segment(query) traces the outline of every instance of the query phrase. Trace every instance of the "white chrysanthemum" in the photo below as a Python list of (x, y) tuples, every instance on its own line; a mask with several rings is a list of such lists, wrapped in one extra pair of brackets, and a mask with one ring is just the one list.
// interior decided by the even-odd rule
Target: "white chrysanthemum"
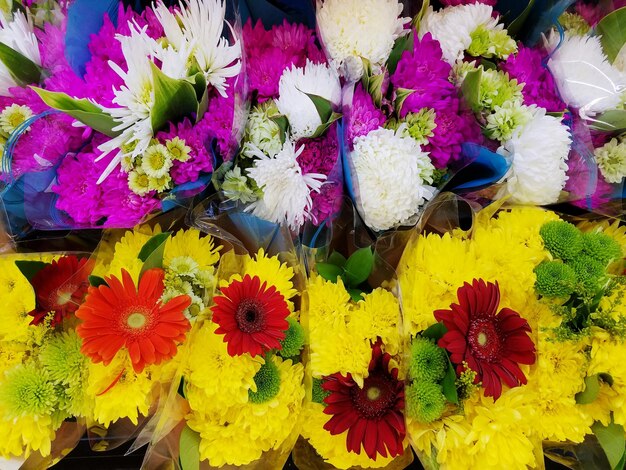
[[(37, 39), (34, 33), (34, 26), (30, 17), (27, 18), (21, 11), (15, 11), (12, 21), (7, 21), (4, 16), (0, 15), (0, 42), (17, 51), (38, 65), (42, 65), (38, 43)], [(12, 76), (8, 68), (0, 61), (0, 95), (5, 96), (10, 96), (8, 89), (18, 85)]]
[(492, 17), (493, 10), (491, 6), (480, 3), (447, 7), (436, 12), (430, 6), (420, 23), (419, 32), (420, 38), (429, 32), (441, 45), (444, 60), (451, 64), (464, 57), (464, 52), (472, 43), (471, 35), (477, 28), (482, 27), (489, 30), (503, 29), (503, 25), (498, 24), (498, 17)]
[(343, 76), (352, 81), (360, 79), (363, 73), (363, 64), (361, 58), (366, 59), (378, 70), (387, 60), (392, 50), (396, 39), (409, 31), (403, 28), (409, 22), (411, 18), (400, 17), (403, 7), (401, 3), (396, 0), (324, 0), (317, 14), (317, 20), (322, 40), (330, 56), (331, 64)]
[[(548, 63), (548, 67), (554, 76), (561, 95), (567, 104), (579, 109), (582, 117), (591, 116), (616, 107), (620, 104), (622, 94), (626, 88), (626, 75), (611, 65), (603, 51), (599, 36), (566, 36), (559, 47), (553, 53)], [(559, 35), (553, 32), (550, 37), (549, 42), (551, 49), (555, 48), (559, 40)]]
[(159, 0), (154, 10), (157, 17), (164, 29), (165, 36), (176, 51), (189, 50), (191, 54), (204, 74), (208, 83), (214, 86), (222, 96), (226, 96), (227, 78), (235, 76), (241, 71), (241, 43), (235, 36), (231, 45), (223, 33), (226, 28), (234, 33), (232, 26), (229, 22), (225, 20), (226, 8), (224, 0), (185, 0), (179, 3), (180, 9), (173, 13)]
[(403, 128), (396, 131), (379, 128), (355, 139), (352, 159), (358, 182), (358, 191), (362, 215), (366, 224), (376, 231), (386, 230), (400, 225), (412, 224), (416, 222), (418, 211), (425, 202), (433, 197), (435, 188), (425, 183), (432, 183), (433, 166), (428, 156), (414, 139), (402, 136)]
[(277, 154), (282, 149), (281, 135), (281, 131), (276, 122), (271, 119), (272, 115), (278, 114), (278, 111), (271, 100), (270, 101), (255, 107), (250, 112), (246, 124), (244, 138), (245, 142), (242, 151), (243, 154), (247, 156), (249, 146), (257, 147), (265, 154), (271, 157)]
[(594, 154), (600, 172), (607, 182), (612, 183), (620, 183), (626, 175), (626, 142), (620, 139), (613, 138), (603, 146), (595, 149)]
[(286, 219), (291, 229), (298, 229), (309, 217), (309, 212), (312, 206), (311, 191), (319, 191), (327, 175), (314, 173), (304, 174), (296, 158), (304, 151), (304, 144), (296, 152), (294, 143), (287, 140), (282, 149), (275, 157), (269, 157), (256, 148), (253, 155), (256, 159), (252, 168), (247, 169), (248, 176), (255, 180), (257, 185), (263, 192), (263, 197), (249, 206), (254, 215), (270, 221), (280, 223)]
[(292, 140), (309, 137), (313, 135), (322, 122), (316, 107), (307, 94), (317, 95), (329, 101), (336, 106), (340, 104), (341, 96), (341, 88), (339, 80), (334, 71), (324, 64), (316, 64), (307, 60), (304, 68), (294, 66), (284, 70), (279, 82), (279, 97), (276, 101), (276, 105), (280, 113), (286, 116), (290, 124)]
[(513, 201), (518, 203), (542, 205), (556, 203), (567, 179), (566, 172), (568, 168), (567, 161), (571, 144), (571, 138), (569, 130), (559, 119), (545, 114), (545, 109), (537, 108), (531, 120), (521, 128), (513, 133), (513, 137), (498, 149), (498, 153), (510, 157), (512, 161), (512, 166), (508, 176), (505, 191), (511, 195)]

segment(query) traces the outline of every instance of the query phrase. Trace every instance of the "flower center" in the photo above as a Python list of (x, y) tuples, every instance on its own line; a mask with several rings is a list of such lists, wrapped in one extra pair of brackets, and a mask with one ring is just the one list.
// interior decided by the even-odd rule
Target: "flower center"
[(64, 292), (59, 292), (57, 298), (57, 304), (61, 306), (62, 306), (66, 304), (71, 300), (72, 296), (72, 292), (68, 292), (66, 291)]
[(501, 334), (496, 323), (493, 319), (485, 318), (480, 318), (472, 322), (469, 329), (468, 336), (468, 341), (475, 356), (481, 360), (492, 362), (498, 362), (501, 355)]
[(147, 320), (146, 316), (142, 313), (138, 312), (132, 312), (127, 318), (126, 322), (128, 326), (134, 329), (140, 329), (146, 324)]
[(73, 293), (78, 290), (78, 286), (70, 285), (64, 285), (63, 290), (57, 289), (52, 291), (48, 298), (48, 305), (42, 305), (43, 308), (50, 311), (55, 311), (63, 308), (67, 306), (72, 307), (67, 305), (71, 301)]
[(352, 387), (350, 394), (354, 406), (361, 416), (367, 419), (380, 419), (394, 406), (397, 399), (397, 396), (392, 378), (388, 375), (382, 372), (373, 371), (368, 378), (364, 379), (364, 387), (361, 389), (356, 386)]
[(254, 333), (264, 329), (264, 312), (261, 305), (254, 299), (248, 299), (244, 299), (238, 304), (235, 316), (239, 329), (245, 333)]

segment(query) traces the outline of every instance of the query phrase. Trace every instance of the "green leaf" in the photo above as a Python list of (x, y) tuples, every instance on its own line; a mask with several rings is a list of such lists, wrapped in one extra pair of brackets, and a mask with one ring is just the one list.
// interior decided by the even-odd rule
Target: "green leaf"
[(375, 105), (380, 107), (382, 103), (383, 94), (382, 89), (384, 81), (384, 74), (379, 74), (370, 76), (368, 82), (367, 90), (371, 96)]
[(342, 275), (344, 270), (342, 268), (330, 263), (317, 263), (316, 266), (317, 272), (325, 279), (332, 282), (336, 282), (338, 277)]
[(42, 78), (42, 69), (35, 63), (27, 57), (3, 43), (0, 42), (0, 61), (4, 64), (15, 81), (19, 84), (23, 86), (34, 83), (39, 83)]
[(620, 425), (612, 423), (607, 426), (603, 426), (600, 422), (595, 422), (591, 428), (599, 443), (607, 457), (612, 469), (617, 469), (623, 457), (626, 450), (626, 445), (624, 437), (624, 428)]
[(447, 400), (452, 403), (457, 404), (459, 403), (458, 395), (456, 387), (456, 373), (454, 367), (448, 357), (448, 367), (445, 375), (441, 383), (443, 393)]
[(151, 120), (153, 132), (156, 132), (164, 128), (169, 122), (178, 121), (186, 117), (190, 117), (197, 112), (199, 107), (198, 100), (194, 87), (189, 81), (180, 79), (173, 79), (164, 74), (154, 63), (151, 63), (154, 84), (155, 102), (151, 111)]
[(511, 22), (507, 28), (509, 36), (514, 37), (518, 34), (521, 30), (527, 18), (530, 13), (535, 2), (535, 0), (529, 0), (527, 5), (520, 15)]
[(363, 292), (359, 289), (347, 288), (347, 292), (350, 294), (351, 298), (354, 302), (357, 302), (364, 299), (363, 298), (362, 296)]
[(185, 426), (181, 433), (179, 445), (179, 457), (181, 470), (199, 470), (200, 466), (200, 455), (199, 451), (200, 435), (187, 426)]
[(419, 27), (422, 19), (426, 13), (430, 5), (430, 0), (423, 0), (422, 5), (419, 12), (416, 14), (412, 20), (411, 24), (412, 26), (415, 30), (419, 30)]
[(329, 257), (327, 261), (329, 263), (334, 264), (334, 265), (342, 268), (344, 267), (346, 262), (346, 258), (337, 251), (333, 251), (333, 252)]
[(37, 273), (48, 264), (40, 261), (32, 261), (18, 260), (14, 262), (20, 271), (26, 278), (30, 282)]
[(348, 286), (355, 287), (367, 280), (374, 266), (374, 256), (371, 248), (367, 247), (366, 248), (362, 248), (354, 252), (346, 261), (344, 277)]
[(203, 73), (199, 72), (188, 80), (193, 86), (195, 90), (197, 100), (198, 100), (196, 112), (196, 118), (195, 122), (198, 123), (202, 119), (208, 108), (209, 101), (208, 98), (209, 94), (207, 88), (207, 82), (205, 77)]
[(278, 126), (280, 130), (280, 135), (282, 145), (286, 142), (287, 130), (289, 126), (288, 120), (286, 116), (281, 114), (277, 114), (279, 115), (274, 115), (269, 118), (274, 121)]
[(599, 381), (599, 377), (596, 373), (595, 375), (585, 377), (585, 389), (575, 395), (576, 403), (581, 404), (589, 404), (593, 403), (596, 399), (599, 393), (600, 387)]
[(396, 98), (394, 102), (394, 108), (397, 114), (400, 114), (403, 105), (405, 101), (411, 94), (415, 92), (415, 90), (400, 87), (396, 89)]
[(115, 131), (112, 129), (119, 124), (110, 115), (105, 113), (97, 106), (86, 99), (78, 99), (72, 98), (65, 93), (48, 91), (35, 87), (31, 87), (47, 105), (54, 109), (61, 111), (73, 117), (79, 121), (97, 131), (110, 137), (114, 137), (120, 134), (120, 131)]
[(447, 332), (447, 328), (445, 326), (441, 321), (437, 323), (432, 325), (422, 332), (420, 336), (437, 341), (443, 337), (443, 335)]
[(622, 7), (605, 16), (596, 26), (595, 31), (596, 35), (601, 35), (600, 39), (605, 53), (611, 63), (613, 62), (626, 42), (626, 7)]
[(146, 242), (140, 251), (138, 258), (144, 263), (140, 273), (140, 278), (145, 271), (154, 268), (162, 268), (165, 243), (171, 232), (163, 232), (152, 237)]
[(475, 113), (477, 111), (480, 109), (479, 103), (480, 89), (480, 83), (482, 75), (482, 68), (477, 69), (467, 73), (461, 87), (464, 96), (467, 102)]
[(330, 127), (334, 122), (341, 118), (341, 114), (339, 113), (333, 112), (329, 120), (318, 127), (315, 132), (310, 138), (316, 138), (322, 136)]
[(605, 132), (620, 132), (626, 129), (626, 110), (609, 110), (593, 118), (588, 118), (589, 125), (592, 129)]
[(481, 60), (480, 65), (482, 65), (485, 70), (497, 70), (497, 65), (493, 62), (483, 57), (481, 57)]
[[(412, 30), (409, 34), (400, 37), (395, 41), (394, 46), (387, 61), (387, 68), (391, 76), (395, 72), (398, 63), (404, 51), (412, 50), (414, 46), (414, 34)], [(428, 3), (426, 0), (424, 3)]]
[(315, 106), (322, 123), (322, 124), (326, 123), (330, 119), (333, 114), (332, 103), (328, 100), (318, 95), (314, 94), (305, 93), (311, 100)]
[(88, 275), (89, 284), (94, 287), (98, 287), (102, 285), (108, 285), (104, 278), (100, 277), (101, 276), (90, 275), (89, 277)]

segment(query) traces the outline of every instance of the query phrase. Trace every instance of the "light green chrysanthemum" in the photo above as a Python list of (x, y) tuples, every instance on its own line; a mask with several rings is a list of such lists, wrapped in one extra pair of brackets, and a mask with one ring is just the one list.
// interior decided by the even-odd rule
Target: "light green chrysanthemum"
[(277, 395), (280, 389), (281, 380), (278, 368), (274, 362), (270, 357), (266, 357), (266, 360), (254, 377), (257, 391), (248, 390), (249, 401), (253, 403), (263, 403), (269, 401)]
[(414, 139), (418, 144), (423, 145), (428, 144), (428, 139), (434, 135), (433, 131), (436, 127), (435, 120), (436, 115), (434, 109), (422, 108), (418, 113), (408, 113), (403, 120), (390, 119), (384, 126), (397, 131), (403, 123), (404, 125), (402, 135), (404, 137), (408, 136)]
[(258, 199), (257, 195), (253, 188), (251, 188), (252, 180), (241, 174), (241, 168), (237, 166), (233, 169), (227, 172), (224, 177), (224, 181), (221, 186), (221, 188), (224, 194), (229, 200), (236, 201), (240, 201), (243, 203), (249, 203)]
[(409, 365), (409, 375), (411, 379), (417, 381), (438, 382), (444, 377), (447, 364), (446, 352), (429, 339), (421, 337), (417, 337), (411, 342)]
[(129, 172), (128, 177), (128, 185), (132, 192), (140, 196), (143, 196), (150, 192), (150, 179), (139, 167), (137, 170), (133, 170)]
[(8, 372), (0, 384), (0, 404), (12, 418), (18, 418), (25, 415), (33, 415), (38, 416), (51, 415), (57, 407), (58, 399), (54, 385), (45, 370), (32, 364), (18, 366)]
[(497, 107), (501, 107), (508, 102), (523, 102), (522, 92), (523, 84), (518, 84), (517, 80), (509, 78), (508, 74), (497, 70), (483, 68), (479, 88), (479, 106), (483, 109), (493, 112)]
[(626, 142), (613, 138), (603, 146), (595, 149), (594, 154), (601, 173), (607, 182), (612, 183), (619, 183), (626, 175)]
[(168, 269), (174, 273), (179, 276), (185, 276), (194, 277), (198, 274), (199, 270), (199, 265), (192, 257), (188, 256), (179, 256), (171, 259), (169, 263)]
[(406, 411), (409, 416), (420, 422), (427, 423), (434, 421), (441, 417), (445, 409), (446, 403), (446, 399), (442, 392), (441, 386), (430, 382), (417, 382), (406, 387), (405, 391), (406, 401)]
[(190, 157), (191, 147), (186, 145), (186, 141), (176, 136), (176, 137), (166, 141), (165, 145), (172, 159), (177, 161), (186, 162)]
[(521, 104), (521, 102), (510, 101), (501, 106), (497, 106), (492, 114), (488, 115), (484, 133), (489, 138), (498, 140), (502, 142), (506, 141), (512, 138), (515, 131), (520, 129), (531, 120), (533, 115), (529, 107)]
[(535, 268), (536, 279), (535, 290), (541, 295), (547, 297), (559, 297), (568, 296), (575, 290), (577, 279), (576, 274), (570, 266), (558, 261), (548, 261), (540, 264)]
[(540, 228), (540, 234), (543, 240), (545, 248), (556, 258), (567, 260), (575, 258), (582, 251), (583, 240), (581, 231), (570, 223), (563, 221), (549, 221)]
[(4, 108), (0, 114), (0, 128), (5, 134), (9, 135), (21, 124), (33, 115), (32, 111), (28, 106), (22, 105), (17, 105), (16, 103)]
[(324, 399), (331, 394), (322, 388), (322, 383), (323, 383), (322, 379), (313, 378), (312, 387), (312, 401), (316, 403), (324, 404)]
[(290, 326), (286, 332), (285, 340), (280, 341), (282, 347), (278, 354), (285, 358), (291, 358), (300, 354), (300, 352), (304, 346), (305, 338), (304, 330), (298, 321), (288, 316), (287, 320)]
[(610, 236), (603, 233), (596, 233), (592, 232), (583, 234), (583, 252), (606, 266), (609, 263), (622, 257), (622, 250), (620, 244)]
[(576, 13), (568, 12), (564, 12), (558, 19), (559, 23), (561, 24), (565, 31), (567, 35), (583, 36), (587, 35), (591, 29), (590, 25), (588, 24), (582, 16)]
[(605, 270), (603, 265), (595, 259), (586, 255), (581, 255), (568, 263), (573, 269), (576, 275), (579, 284), (587, 293), (594, 293), (600, 286), (602, 281), (605, 277)]
[(265, 154), (271, 157), (275, 156), (282, 148), (283, 144), (281, 140), (281, 129), (271, 117), (279, 114), (273, 100), (269, 100), (255, 107), (250, 111), (244, 134), (244, 143), (242, 153), (248, 155), (248, 145), (251, 144), (255, 146)]
[(517, 46), (515, 41), (509, 36), (507, 31), (503, 29), (488, 29), (483, 25), (479, 25), (470, 35), (472, 41), (467, 51), (471, 56), (490, 58), (495, 57), (505, 59), (511, 54), (517, 51)]
[(153, 178), (160, 178), (167, 175), (172, 165), (172, 159), (167, 147), (161, 144), (153, 144), (147, 148), (142, 157), (142, 162), (141, 166), (146, 175)]
[(56, 334), (46, 341), (41, 350), (39, 358), (40, 361), (52, 381), (67, 385), (73, 385), (82, 383), (87, 370), (87, 358), (80, 351), (82, 344), (81, 339), (73, 329), (68, 332)]

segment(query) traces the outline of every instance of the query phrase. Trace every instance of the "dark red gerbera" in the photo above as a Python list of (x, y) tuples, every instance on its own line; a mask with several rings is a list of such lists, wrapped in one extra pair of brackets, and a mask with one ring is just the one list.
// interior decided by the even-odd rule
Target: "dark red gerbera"
[(460, 304), (452, 304), (449, 310), (438, 310), (434, 312), (435, 318), (443, 322), (448, 331), (439, 341), (438, 345), (450, 351), (450, 360), (457, 365), (457, 374), (464, 370), (463, 361), (477, 374), (475, 383), (481, 382), (485, 390), (485, 395), (499, 398), (502, 392), (502, 380), (511, 388), (528, 382), (518, 364), (535, 364), (535, 346), (528, 334), (531, 330), (527, 321), (516, 312), (508, 308), (498, 310), (500, 295), (498, 284), (474, 279), (471, 285), (467, 282), (456, 291)]
[(38, 325), (44, 321), (48, 315), (52, 316), (51, 326), (55, 326), (61, 323), (66, 316), (76, 311), (86, 295), (89, 284), (88, 277), (91, 273), (94, 263), (86, 258), (79, 258), (73, 255), (68, 255), (53, 261), (37, 272), (31, 281), (36, 297), (36, 305), (34, 310), (28, 314), (34, 317), (30, 325)]
[(327, 377), (322, 386), (329, 394), (324, 400), (327, 405), (324, 410), (325, 414), (333, 415), (323, 428), (333, 435), (341, 434), (347, 430), (346, 446), (348, 451), (360, 454), (362, 446), (370, 459), (376, 460), (377, 455), (394, 457), (403, 453), (403, 442), (406, 432), (403, 414), (405, 400), (404, 395), (404, 382), (398, 379), (398, 368), (389, 369), (390, 355), (382, 352), (380, 345), (376, 344), (373, 348), (368, 377), (364, 379), (363, 388), (359, 387), (349, 374), (345, 377), (338, 373)]
[(258, 276), (251, 277), (247, 274), (241, 281), (235, 280), (226, 287), (221, 288), (222, 295), (214, 297), (215, 304), (211, 309), (213, 313), (213, 321), (219, 325), (215, 332), (219, 334), (225, 334), (224, 341), (228, 343), (227, 348), (229, 355), (233, 356), (249, 353), (253, 356), (263, 354), (272, 349), (279, 349), (289, 327), (287, 320), (289, 309), (283, 295), (273, 286), (267, 288), (265, 281), (262, 285)]

